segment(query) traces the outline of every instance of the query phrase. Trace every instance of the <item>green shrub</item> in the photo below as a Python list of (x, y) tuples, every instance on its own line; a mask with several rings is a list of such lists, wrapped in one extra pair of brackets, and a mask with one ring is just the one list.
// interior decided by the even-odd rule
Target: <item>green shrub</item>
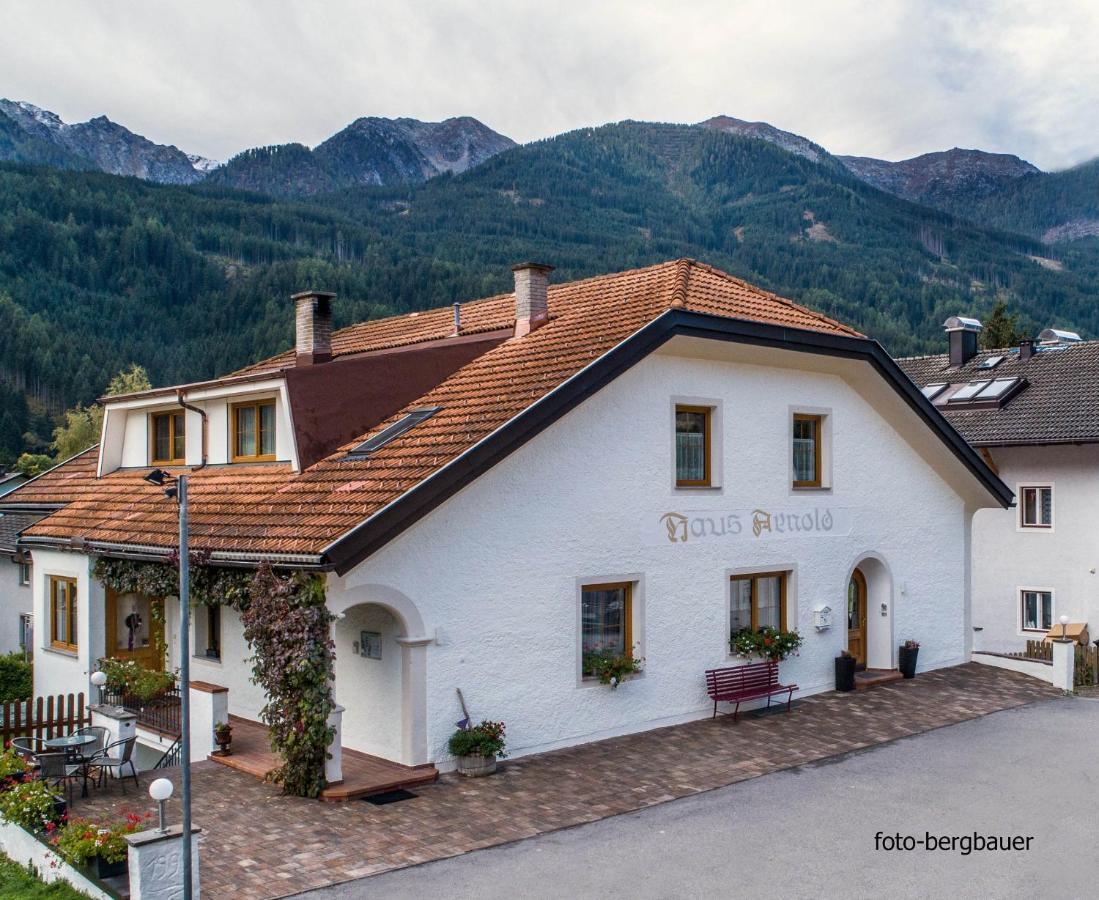
[(37, 780), (19, 784), (0, 794), (0, 815), (11, 823), (19, 825), (29, 831), (42, 831), (56, 821), (57, 815), (54, 801), (61, 798), (60, 793), (43, 781)]
[(0, 703), (31, 698), (33, 692), (32, 665), (25, 660), (23, 654), (19, 651), (0, 656)]
[(505, 723), (486, 720), (476, 726), (457, 730), (448, 741), (448, 749), (453, 756), (480, 756), (487, 757), (496, 756), (505, 757)]

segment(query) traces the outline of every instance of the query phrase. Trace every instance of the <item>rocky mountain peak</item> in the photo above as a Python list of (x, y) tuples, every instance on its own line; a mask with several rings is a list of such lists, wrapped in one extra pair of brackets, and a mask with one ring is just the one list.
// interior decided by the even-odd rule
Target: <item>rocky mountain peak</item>
[(726, 115), (718, 115), (699, 123), (698, 127), (714, 129), (726, 133), (763, 140), (776, 145), (789, 152), (815, 162), (820, 162), (827, 154), (824, 148), (799, 135), (779, 129), (765, 122), (750, 122)]

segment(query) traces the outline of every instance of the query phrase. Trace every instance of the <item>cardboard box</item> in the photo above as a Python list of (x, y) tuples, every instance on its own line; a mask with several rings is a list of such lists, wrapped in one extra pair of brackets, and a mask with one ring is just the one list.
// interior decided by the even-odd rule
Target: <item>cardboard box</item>
[[(1086, 647), (1089, 643), (1089, 636), (1087, 623), (1069, 623), (1063, 627), (1064, 631), (1064, 637)], [(1046, 641), (1058, 640), (1062, 638), (1062, 626), (1059, 622), (1051, 628), (1044, 639)]]

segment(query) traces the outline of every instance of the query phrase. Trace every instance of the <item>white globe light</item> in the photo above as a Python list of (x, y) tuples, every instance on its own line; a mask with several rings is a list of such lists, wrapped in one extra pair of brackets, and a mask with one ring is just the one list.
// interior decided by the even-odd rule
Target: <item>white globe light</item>
[(1068, 615), (1062, 615), (1059, 620), (1061, 625), (1065, 626), (1070, 622)]
[(101, 671), (97, 671), (92, 674), (90, 679), (92, 684), (98, 687), (105, 685), (108, 679), (106, 674)]
[(168, 800), (172, 795), (174, 791), (174, 787), (171, 781), (165, 778), (158, 778), (151, 783), (149, 789), (149, 794), (151, 798), (159, 802)]

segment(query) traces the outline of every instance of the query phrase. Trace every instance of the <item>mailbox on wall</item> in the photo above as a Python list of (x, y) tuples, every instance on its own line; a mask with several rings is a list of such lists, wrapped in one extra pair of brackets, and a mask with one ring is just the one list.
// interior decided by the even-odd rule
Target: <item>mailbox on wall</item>
[(813, 612), (813, 625), (816, 630), (821, 631), (830, 628), (832, 624), (832, 611), (831, 606), (823, 605), (816, 608)]

